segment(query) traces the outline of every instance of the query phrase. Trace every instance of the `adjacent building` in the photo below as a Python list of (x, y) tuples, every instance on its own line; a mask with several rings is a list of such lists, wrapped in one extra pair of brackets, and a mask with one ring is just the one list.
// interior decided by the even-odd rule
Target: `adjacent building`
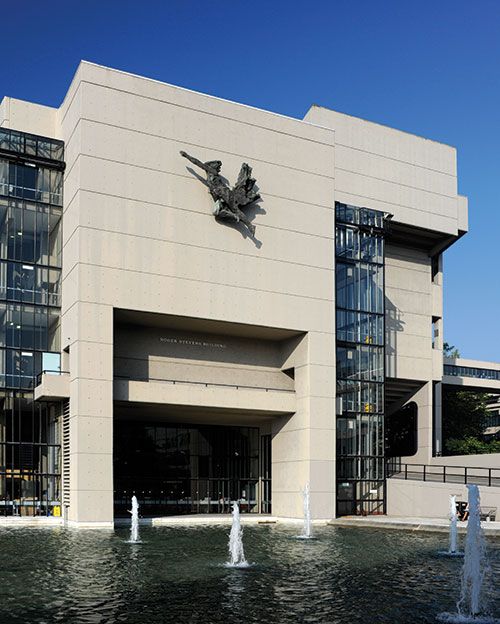
[[(225, 513), (236, 498), (244, 511), (291, 517), (302, 516), (302, 489), (309, 482), (313, 515), (319, 519), (354, 513), (385, 513), (387, 505), (385, 459), (389, 448), (424, 464), (441, 454), (440, 397), (443, 380), (442, 253), (467, 231), (467, 199), (458, 195), (455, 148), (314, 105), (301, 121), (82, 61), (59, 109), (4, 97), (0, 107), (0, 163), (2, 344), (0, 502), (6, 514), (59, 514), (74, 525), (111, 526), (115, 517), (125, 513), (135, 492), (144, 514)], [(251, 193), (253, 175), (260, 198), (244, 208), (249, 224), (224, 220), (224, 206), (207, 191), (219, 174)]]

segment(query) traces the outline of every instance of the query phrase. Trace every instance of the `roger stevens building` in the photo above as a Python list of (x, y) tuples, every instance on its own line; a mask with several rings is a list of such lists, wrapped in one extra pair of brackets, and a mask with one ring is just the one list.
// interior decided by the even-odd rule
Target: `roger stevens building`
[[(294, 119), (82, 61), (60, 107), (54, 108), (5, 97), (0, 105), (0, 350), (0, 514), (10, 516), (55, 516), (71, 525), (108, 527), (129, 508), (131, 495), (137, 495), (144, 516), (228, 513), (231, 501), (238, 500), (242, 511), (291, 518), (302, 517), (302, 489), (310, 483), (312, 516), (321, 520), (349, 514), (381, 514), (396, 511), (407, 486), (416, 502), (420, 485), (388, 477), (386, 458), (428, 466), (442, 464), (441, 401), (443, 385), (470, 385), (500, 392), (498, 365), (443, 360), (443, 252), (467, 231), (467, 199), (458, 194), (455, 148), (315, 105), (300, 119)], [(473, 375), (469, 370), (497, 370), (494, 376)]]

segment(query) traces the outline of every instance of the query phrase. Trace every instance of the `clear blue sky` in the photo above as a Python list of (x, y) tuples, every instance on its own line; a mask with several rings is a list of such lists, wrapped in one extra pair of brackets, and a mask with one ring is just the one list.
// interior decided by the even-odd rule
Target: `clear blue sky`
[(302, 117), (312, 102), (457, 146), (460, 193), (469, 196), (470, 232), (445, 254), (445, 339), (458, 347), (464, 357), (500, 361), (500, 333), (497, 325), (500, 307), (500, 156), (500, 2), (496, 0), (418, 0), (318, 0), (309, 3), (292, 0), (214, 0), (208, 3), (195, 0), (51, 0), (47, 2), (10, 2), (1, 33), (0, 94), (58, 106), (81, 58), (295, 117)]

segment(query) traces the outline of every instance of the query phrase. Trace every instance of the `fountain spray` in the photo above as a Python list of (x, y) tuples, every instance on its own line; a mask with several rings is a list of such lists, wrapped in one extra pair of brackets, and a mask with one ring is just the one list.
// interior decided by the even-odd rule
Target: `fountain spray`
[(468, 500), (469, 514), (465, 548), (465, 555), (462, 572), (461, 595), (457, 607), (459, 616), (473, 618), (481, 614), (481, 596), (485, 570), (485, 547), (480, 518), (480, 497), (478, 485), (468, 485)]
[(304, 487), (303, 496), (304, 520), (303, 534), (302, 537), (309, 540), (312, 536), (312, 525), (311, 521), (310, 500), (310, 486), (308, 481)]
[(248, 563), (245, 558), (242, 538), (243, 532), (241, 528), (239, 508), (238, 502), (234, 501), (233, 503), (232, 518), (232, 524), (229, 539), (228, 548), (230, 556), (230, 560), (226, 565), (229, 567), (235, 567), (239, 568), (248, 567)]
[(450, 498), (450, 527), (449, 550), (449, 554), (456, 554), (457, 550), (457, 523), (456, 500), (456, 496), (452, 495)]
[(134, 495), (131, 500), (132, 504), (132, 509), (128, 511), (131, 515), (131, 521), (130, 542), (135, 543), (139, 542), (139, 505), (136, 496)]

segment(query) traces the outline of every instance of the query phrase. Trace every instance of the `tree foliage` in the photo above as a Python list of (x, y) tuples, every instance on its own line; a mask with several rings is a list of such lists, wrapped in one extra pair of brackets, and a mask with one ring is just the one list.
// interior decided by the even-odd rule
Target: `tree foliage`
[(487, 401), (487, 394), (468, 391), (449, 391), (443, 393), (442, 418), (444, 450), (446, 455), (498, 452), (490, 449), (491, 443), (482, 442), (482, 434), (487, 425), (488, 420)]
[(451, 345), (447, 342), (443, 342), (443, 353), (444, 357), (451, 358), (458, 358), (460, 357), (460, 353), (458, 349), (453, 345)]

